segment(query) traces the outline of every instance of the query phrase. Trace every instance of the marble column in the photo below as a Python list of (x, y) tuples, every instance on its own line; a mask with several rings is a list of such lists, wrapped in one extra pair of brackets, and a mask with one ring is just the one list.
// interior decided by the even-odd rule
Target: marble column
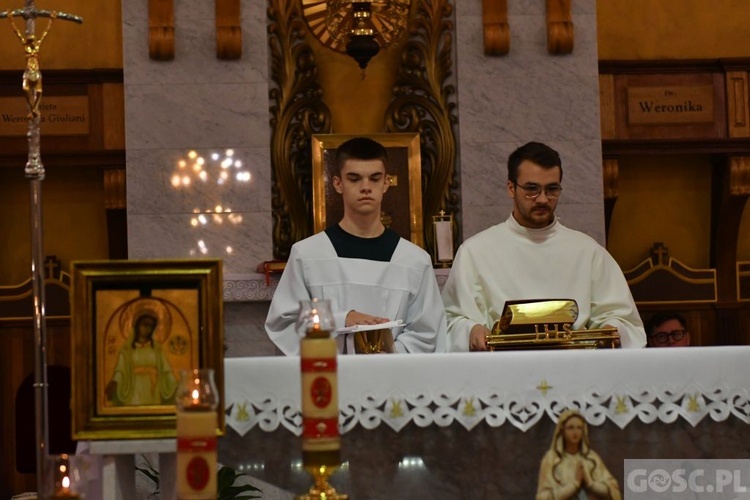
[(583, 231), (603, 244), (605, 240), (598, 82), (598, 66), (595, 0), (572, 0), (572, 14), (575, 36), (574, 50), (570, 55), (554, 56), (547, 53), (546, 2), (539, 0), (514, 0), (507, 3), (511, 38), (509, 55), (489, 58), (483, 54), (482, 0), (454, 2), (456, 11), (456, 39), (463, 237), (468, 237), (507, 218), (513, 204), (506, 191), (508, 155), (517, 147), (531, 140), (546, 143), (560, 152), (564, 169), (563, 192), (557, 211), (562, 222), (569, 227)]
[(175, 1), (175, 58), (170, 61), (150, 61), (148, 50), (148, 0), (129, 0), (122, 2), (123, 15), (124, 77), (126, 123), (128, 241), (130, 258), (169, 258), (214, 257), (223, 259), (225, 275), (253, 272), (258, 263), (271, 258), (271, 174), (269, 149), (268, 74), (265, 1), (242, 1), (241, 23), (243, 42), (243, 57), (234, 61), (223, 61), (216, 58), (214, 2), (203, 0)]

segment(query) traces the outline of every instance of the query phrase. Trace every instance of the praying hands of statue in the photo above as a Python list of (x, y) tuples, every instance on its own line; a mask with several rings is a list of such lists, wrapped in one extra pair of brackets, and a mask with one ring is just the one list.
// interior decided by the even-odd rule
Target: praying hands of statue
[(41, 100), (43, 90), (42, 83), (42, 76), (39, 65), (38, 58), (38, 54), (42, 44), (48, 33), (56, 16), (56, 12), (52, 13), (46, 28), (39, 40), (32, 34), (24, 34), (20, 31), (13, 18), (8, 11), (7, 16), (11, 23), (13, 29), (19, 39), (23, 43), (26, 59), (26, 66), (23, 76), (23, 89), (29, 109), (28, 119), (36, 119), (39, 115), (39, 104)]

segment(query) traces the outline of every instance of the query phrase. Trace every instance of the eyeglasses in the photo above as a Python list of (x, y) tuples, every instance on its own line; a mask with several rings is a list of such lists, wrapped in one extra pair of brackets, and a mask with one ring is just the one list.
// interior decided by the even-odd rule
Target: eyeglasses
[(520, 185), (515, 183), (516, 186), (521, 188), (524, 192), (524, 196), (528, 199), (536, 199), (543, 191), (548, 199), (555, 199), (559, 197), (562, 190), (562, 186), (558, 184), (552, 184), (545, 186), (541, 186), (537, 184), (532, 184)]
[(670, 337), (675, 342), (681, 341), (688, 332), (683, 329), (679, 329), (668, 332), (661, 332), (651, 335), (650, 338), (656, 343), (661, 344), (665, 344), (669, 342)]

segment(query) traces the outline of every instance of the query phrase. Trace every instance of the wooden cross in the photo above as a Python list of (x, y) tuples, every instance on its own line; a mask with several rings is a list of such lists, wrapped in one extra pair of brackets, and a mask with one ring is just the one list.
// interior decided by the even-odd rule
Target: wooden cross
[(661, 242), (655, 242), (651, 250), (652, 257), (656, 262), (657, 265), (661, 265), (666, 264), (668, 257), (668, 250), (666, 246)]
[(56, 279), (58, 275), (59, 270), (61, 269), (61, 265), (60, 261), (53, 254), (52, 256), (48, 256), (45, 260), (44, 265), (45, 263), (46, 274), (48, 279)]

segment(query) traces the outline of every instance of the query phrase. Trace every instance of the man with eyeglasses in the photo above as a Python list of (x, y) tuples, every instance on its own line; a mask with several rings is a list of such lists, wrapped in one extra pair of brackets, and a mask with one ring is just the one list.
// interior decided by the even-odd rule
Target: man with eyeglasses
[(442, 294), (448, 321), (448, 349), (454, 351), (487, 351), (486, 338), (493, 324), (498, 320), (506, 300), (575, 299), (580, 309), (574, 329), (618, 328), (622, 347), (644, 347), (647, 341), (642, 322), (626, 281), (618, 264), (604, 248), (586, 234), (564, 227), (555, 216), (555, 209), (562, 191), (562, 164), (559, 154), (547, 145), (531, 141), (514, 151), (508, 158), (507, 194), (513, 199), (513, 211), (506, 221), (470, 237), (460, 246)]
[(687, 328), (687, 324), (684, 317), (675, 313), (657, 313), (650, 318), (646, 324), (646, 329), (648, 340), (648, 347), (681, 347), (690, 345), (690, 334)]

